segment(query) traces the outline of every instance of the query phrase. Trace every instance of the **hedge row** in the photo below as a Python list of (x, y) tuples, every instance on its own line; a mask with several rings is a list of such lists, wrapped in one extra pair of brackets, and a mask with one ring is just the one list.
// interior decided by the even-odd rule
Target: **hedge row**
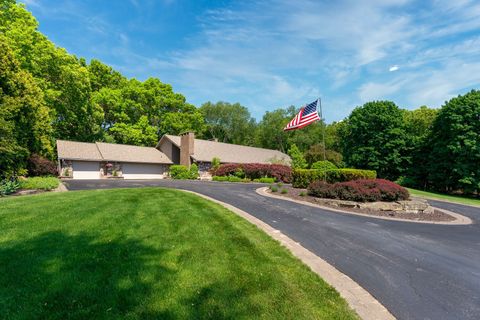
[(346, 200), (364, 202), (384, 201), (391, 202), (401, 200), (406, 200), (409, 198), (409, 194), (407, 190), (397, 184), (387, 180), (379, 179), (369, 179), (365, 180), (356, 180), (331, 184), (321, 181), (312, 182), (308, 187), (308, 194), (316, 197)]
[(286, 183), (290, 183), (292, 178), (292, 170), (289, 166), (277, 164), (275, 164), (245, 163), (247, 164), (224, 164), (215, 169), (212, 169), (211, 173), (215, 176), (236, 176), (240, 178), (247, 178), (252, 180), (267, 177), (271, 178), (275, 178), (277, 181), (281, 181)]
[(325, 170), (305, 169), (295, 169), (292, 173), (292, 183), (293, 187), (298, 188), (307, 188), (310, 183), (320, 180), (324, 180), (326, 173), (326, 182), (331, 183), (342, 182), (361, 179), (376, 179), (376, 172), (372, 170), (350, 169), (338, 169), (323, 171)]

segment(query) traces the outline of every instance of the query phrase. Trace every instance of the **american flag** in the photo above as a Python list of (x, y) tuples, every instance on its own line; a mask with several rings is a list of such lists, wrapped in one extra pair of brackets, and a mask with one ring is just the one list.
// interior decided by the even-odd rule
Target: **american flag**
[(302, 128), (312, 123), (321, 119), (318, 113), (318, 108), (320, 103), (320, 99), (318, 99), (313, 102), (301, 108), (300, 112), (285, 126), (284, 131), (293, 130)]

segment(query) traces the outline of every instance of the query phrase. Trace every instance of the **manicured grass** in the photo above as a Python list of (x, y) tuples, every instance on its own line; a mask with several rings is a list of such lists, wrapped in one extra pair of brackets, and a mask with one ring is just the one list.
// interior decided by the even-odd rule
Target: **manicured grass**
[(438, 193), (424, 191), (408, 188), (407, 188), (411, 195), (414, 196), (421, 197), (429, 199), (437, 200), (441, 200), (453, 202), (463, 204), (478, 206), (480, 206), (480, 200), (466, 197), (458, 196), (447, 195)]
[(32, 189), (45, 190), (47, 191), (52, 190), (58, 187), (59, 185), (59, 179), (55, 177), (30, 177), (19, 181), (20, 187), (22, 189)]
[(335, 291), (275, 241), (246, 221), (220, 206), (193, 195), (173, 190), (154, 188), (133, 189), (99, 190), (48, 194), (0, 199), (0, 315), (6, 319), (152, 319), (246, 319), (257, 318), (280, 319), (356, 319), (355, 315)]

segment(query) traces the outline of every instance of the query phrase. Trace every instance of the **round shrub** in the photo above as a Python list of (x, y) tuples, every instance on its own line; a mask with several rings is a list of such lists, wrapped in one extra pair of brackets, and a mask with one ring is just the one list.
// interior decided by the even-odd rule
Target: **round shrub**
[(321, 181), (316, 181), (311, 183), (308, 188), (308, 194), (316, 197), (337, 199), (362, 202), (385, 201), (389, 202), (402, 200), (406, 200), (409, 198), (409, 194), (407, 190), (397, 184), (387, 180), (381, 179), (363, 179), (361, 180), (356, 180), (331, 184)]

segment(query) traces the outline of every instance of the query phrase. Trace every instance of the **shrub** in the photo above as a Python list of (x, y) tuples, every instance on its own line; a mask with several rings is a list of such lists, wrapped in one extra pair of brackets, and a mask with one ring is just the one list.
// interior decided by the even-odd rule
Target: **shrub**
[(326, 181), (330, 183), (342, 182), (361, 179), (376, 179), (376, 172), (371, 170), (349, 169), (336, 169), (327, 171), (314, 169), (295, 169), (292, 173), (292, 183), (293, 187), (298, 188), (306, 188), (311, 183), (318, 180), (324, 180), (326, 174)]
[(217, 181), (226, 182), (224, 181), (233, 182), (252, 182), (248, 179), (244, 179), (234, 176), (213, 176), (212, 179), (213, 181)]
[(339, 182), (334, 184), (330, 184), (322, 181), (316, 181), (311, 183), (308, 188), (308, 194), (316, 197), (329, 198), (362, 202), (383, 201), (392, 201), (405, 200), (409, 198), (409, 194), (406, 189), (390, 181), (382, 179), (364, 179), (360, 180), (355, 180), (344, 182)]
[(271, 193), (272, 192), (277, 192), (278, 191), (278, 187), (276, 186), (272, 186), (274, 185), (270, 186)]
[(311, 183), (308, 187), (308, 194), (316, 197), (323, 198), (336, 198), (336, 196), (332, 191), (332, 185), (326, 182), (322, 181), (318, 180), (320, 181), (315, 181)]
[(170, 166), (170, 177), (174, 179), (196, 179), (198, 176), (198, 168), (196, 164), (192, 164), (189, 169), (185, 166), (181, 165), (174, 165)]
[(49, 191), (54, 189), (58, 187), (59, 185), (59, 180), (55, 177), (31, 177), (24, 179), (20, 180), (20, 188), (23, 189), (29, 189), (42, 190)]
[(281, 194), (287, 194), (288, 192), (288, 190), (286, 189), (282, 189), (281, 192)]
[(216, 157), (214, 157), (211, 162), (211, 165), (212, 169), (216, 170), (219, 166), (220, 166), (221, 162), (220, 158)]
[(266, 183), (274, 183), (275, 181), (275, 179), (273, 178), (263, 177), (261, 178), (252, 180), (255, 182)]
[(3, 196), (8, 195), (13, 193), (19, 189), (19, 183), (14, 179), (5, 179), (0, 181), (0, 196)]
[(242, 168), (239, 167), (235, 170), (234, 175), (235, 177), (242, 178), (242, 179), (245, 178), (245, 173)]
[(187, 179), (197, 179), (199, 176), (199, 171), (198, 167), (195, 163), (191, 165), (189, 171), (189, 178)]
[(27, 164), (28, 174), (30, 176), (57, 176), (58, 174), (57, 168), (56, 164), (52, 161), (37, 154), (32, 154), (28, 160)]
[(252, 180), (266, 177), (273, 178), (278, 181), (282, 181), (288, 183), (291, 181), (292, 171), (290, 167), (285, 165), (277, 164), (268, 164), (250, 163), (245, 164), (225, 164), (221, 165), (216, 169), (211, 170), (212, 175), (219, 176), (229, 176), (233, 175), (241, 169), (244, 174), (244, 177)]
[(307, 193), (302, 191), (302, 192), (299, 193), (299, 196), (303, 197), (307, 195)]
[(314, 163), (311, 165), (311, 169), (323, 170), (324, 171), (337, 169), (337, 166), (331, 162), (327, 160), (323, 161), (318, 161)]
[(213, 176), (212, 179), (214, 181), (220, 181), (220, 182), (224, 181), (228, 181), (229, 179), (229, 177), (223, 176)]

